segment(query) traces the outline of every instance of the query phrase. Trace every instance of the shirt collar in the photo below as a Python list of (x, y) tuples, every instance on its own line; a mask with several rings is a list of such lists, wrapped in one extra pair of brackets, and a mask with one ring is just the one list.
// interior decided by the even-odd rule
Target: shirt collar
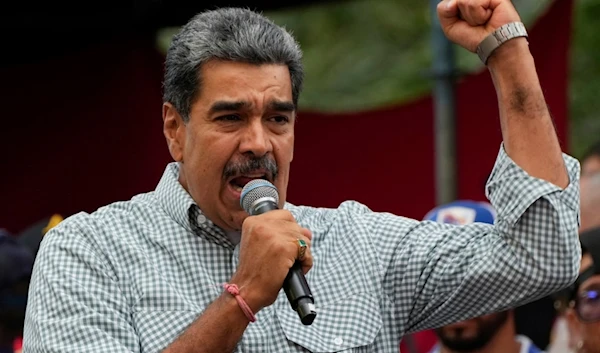
[(168, 164), (155, 190), (155, 194), (160, 204), (169, 216), (183, 227), (191, 231), (192, 227), (190, 223), (189, 213), (190, 207), (197, 206), (193, 199), (178, 181), (179, 173), (179, 166), (177, 162), (173, 162)]
[(223, 246), (233, 249), (234, 246), (222, 230), (204, 215), (189, 193), (182, 186), (179, 181), (179, 165), (176, 161), (168, 164), (155, 190), (155, 194), (161, 206), (169, 216), (171, 218), (188, 231), (196, 234), (208, 240)]

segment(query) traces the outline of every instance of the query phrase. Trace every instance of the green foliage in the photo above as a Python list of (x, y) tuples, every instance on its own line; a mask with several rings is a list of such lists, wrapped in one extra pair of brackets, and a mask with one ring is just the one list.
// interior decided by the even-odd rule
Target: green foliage
[(577, 0), (577, 5), (575, 9), (574, 34), (571, 55), (570, 90), (570, 150), (575, 156), (580, 157), (590, 145), (600, 140), (600, 34), (600, 0)]
[(306, 73), (306, 84), (300, 104), (305, 109), (325, 111), (355, 111), (391, 104), (420, 95), (429, 90), (430, 82), (425, 76), (431, 63), (429, 26), (429, 10), (424, 0), (388, 1), (369, 1), (363, 0), (329, 4), (267, 14), (277, 22), (284, 25), (293, 32), (303, 48)]
[[(270, 13), (266, 14), (277, 23), (292, 31), (304, 50), (304, 60), (306, 71), (306, 84), (300, 104), (305, 109), (340, 112), (361, 110), (401, 103), (427, 93), (431, 90), (432, 82), (429, 74), (432, 61), (430, 29), (432, 14), (428, 1), (420, 0), (387, 1), (352, 0)], [(456, 46), (457, 66), (461, 72), (471, 72), (482, 68), (477, 56)], [(525, 21), (529, 22), (544, 9), (548, 1), (522, 1), (514, 1)]]

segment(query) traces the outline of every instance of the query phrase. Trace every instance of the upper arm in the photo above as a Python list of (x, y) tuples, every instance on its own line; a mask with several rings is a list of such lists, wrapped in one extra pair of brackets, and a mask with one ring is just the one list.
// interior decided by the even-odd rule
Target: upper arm
[(488, 195), (498, 214), (494, 225), (480, 223), (458, 226), (430, 222), (404, 221), (392, 215), (366, 213), (362, 216), (368, 226), (385, 270), (384, 289), (395, 301), (396, 316), (405, 323), (406, 332), (434, 327), (518, 305), (552, 293), (570, 284), (577, 276), (580, 254), (577, 235), (578, 209), (577, 174), (578, 166), (575, 160), (565, 158), (572, 183), (564, 190), (542, 180), (530, 177), (501, 150), (500, 154), (488, 185)]
[(47, 234), (41, 246), (35, 262), (30, 288), (24, 330), (24, 352), (135, 352), (139, 350), (139, 345), (135, 330), (132, 325), (127, 302), (118, 285), (118, 280), (105, 259), (99, 255), (99, 250), (84, 238), (81, 230), (67, 221)]

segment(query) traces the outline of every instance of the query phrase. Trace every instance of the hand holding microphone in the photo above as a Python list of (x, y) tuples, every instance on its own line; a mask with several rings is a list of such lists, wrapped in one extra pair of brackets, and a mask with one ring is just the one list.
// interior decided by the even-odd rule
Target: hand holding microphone
[(251, 215), (243, 222), (240, 249), (240, 259), (238, 269), (230, 281), (239, 287), (241, 294), (254, 312), (272, 304), (276, 299), (281, 288), (283, 287), (293, 309), (297, 311), (302, 322), (306, 325), (310, 325), (316, 316), (313, 298), (304, 275), (312, 266), (312, 256), (310, 251), (311, 233), (308, 229), (299, 226), (289, 211), (278, 209), (278, 196), (276, 188), (267, 181), (258, 179), (252, 181), (245, 186), (242, 192), (241, 201), (242, 207)]

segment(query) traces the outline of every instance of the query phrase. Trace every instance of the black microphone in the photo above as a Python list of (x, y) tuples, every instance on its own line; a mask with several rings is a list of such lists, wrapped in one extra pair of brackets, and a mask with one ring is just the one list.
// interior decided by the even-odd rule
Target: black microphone
[[(311, 325), (317, 315), (313, 296), (303, 273), (300, 261), (296, 260), (285, 279), (283, 284), (283, 288), (292, 307), (298, 314), (303, 325)], [(259, 215), (272, 210), (277, 210), (279, 198), (277, 189), (273, 184), (265, 180), (259, 179), (255, 179), (246, 184), (242, 190), (240, 199), (240, 203), (243, 209), (250, 215)]]

